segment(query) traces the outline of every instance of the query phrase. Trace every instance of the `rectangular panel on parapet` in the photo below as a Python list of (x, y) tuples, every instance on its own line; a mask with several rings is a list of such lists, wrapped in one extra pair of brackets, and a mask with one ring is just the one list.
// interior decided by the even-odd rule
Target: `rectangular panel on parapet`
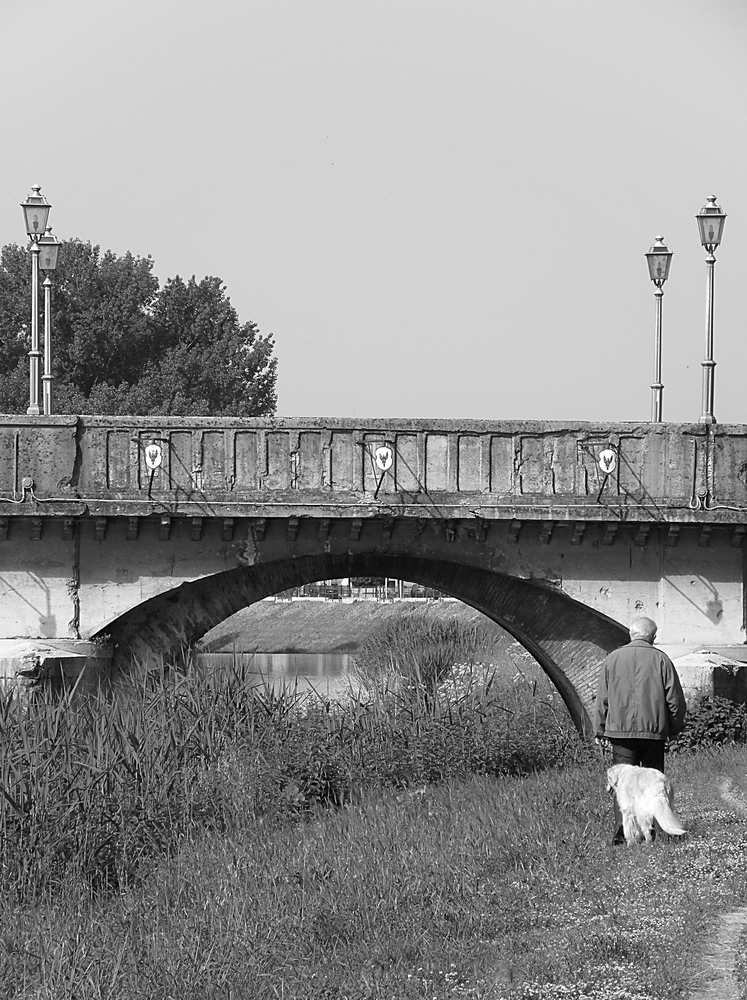
[(584, 479), (578, 467), (578, 431), (571, 428), (554, 430), (544, 434), (522, 434), (519, 438), (519, 447), (517, 471), (522, 494), (539, 495), (548, 497), (559, 496), (576, 496), (579, 491), (579, 481)]
[(262, 476), (262, 489), (286, 490), (290, 488), (291, 479), (290, 440), (288, 431), (266, 431), (265, 436), (265, 470)]
[(38, 425), (23, 418), (16, 423), (13, 417), (8, 417), (0, 432), (0, 488), (3, 492), (20, 493), (23, 479), (29, 476), (34, 482), (39, 496), (58, 494), (60, 489), (71, 483), (74, 474), (76, 451), (74, 418), (54, 425)]
[(397, 473), (396, 456), (398, 445), (394, 434), (388, 434), (384, 432), (366, 432), (360, 445), (363, 453), (363, 488), (366, 492), (391, 493), (396, 491), (397, 483), (395, 477)]
[(233, 463), (234, 489), (240, 492), (250, 492), (258, 489), (258, 434), (254, 431), (237, 430), (234, 436), (233, 449)]
[(415, 493), (423, 490), (422, 471), (420, 467), (420, 460), (417, 434), (396, 434), (395, 461), (396, 489), (408, 492)]
[(739, 431), (724, 433), (723, 429), (719, 428), (714, 438), (713, 475), (712, 494), (717, 501), (728, 501), (743, 509), (747, 509), (747, 434)]
[(8, 426), (0, 428), (0, 491), (5, 492), (19, 491), (21, 484), (21, 478), (20, 469), (17, 464), (17, 428)]
[(330, 435), (328, 478), (327, 485), (333, 489), (346, 490), (361, 489), (361, 484), (355, 477), (355, 462), (354, 437), (352, 432), (341, 432), (335, 431)]
[(194, 468), (192, 430), (184, 431), (170, 431), (169, 436), (169, 446), (168, 450), (169, 464), (168, 472), (170, 488), (174, 490), (180, 489), (188, 493), (192, 492), (194, 484), (193, 478)]
[[(660, 453), (663, 470), (663, 477), (661, 485), (662, 495), (667, 498), (679, 498), (686, 503), (691, 497), (694, 489), (699, 488), (698, 453), (705, 442), (706, 436), (702, 427), (696, 426), (683, 427), (679, 425), (671, 425), (662, 431), (662, 449)], [(703, 465), (705, 465), (705, 454), (703, 454)]]
[[(82, 459), (80, 465), (79, 488), (83, 495), (103, 492), (110, 488), (110, 461), (117, 463), (119, 456), (116, 450), (117, 440), (113, 442), (115, 453), (110, 457), (109, 427), (86, 422), (81, 437), (80, 444)], [(117, 468), (118, 476), (112, 477), (116, 480), (121, 479), (121, 470)]]
[(316, 490), (321, 489), (323, 476), (322, 459), (322, 440), (321, 431), (301, 431), (298, 436), (298, 446), (295, 484), (298, 489)]
[(438, 492), (445, 492), (451, 489), (450, 478), (450, 452), (448, 435), (428, 432), (425, 440), (426, 462), (425, 486), (429, 493)]
[(169, 471), (171, 459), (168, 431), (161, 428), (153, 428), (137, 432), (132, 443), (132, 456), (134, 463), (133, 476), (139, 489), (157, 493), (169, 490)]
[(521, 494), (549, 495), (553, 492), (552, 469), (551, 455), (552, 451), (552, 439), (547, 436), (522, 434), (519, 438), (518, 466), (517, 470)]
[(130, 431), (120, 430), (106, 430), (106, 448), (105, 452), (106, 474), (106, 484), (108, 489), (116, 493), (128, 493), (132, 487), (132, 457), (131, 453), (132, 443)]
[(59, 496), (72, 484), (75, 473), (76, 447), (76, 418), (58, 419), (52, 424), (18, 423), (10, 437), (11, 442), (10, 454), (11, 482), (15, 480), (17, 470), (19, 490), (24, 477), (29, 477), (33, 480), (36, 492), (40, 499), (49, 496)]
[(487, 464), (485, 458), (485, 443), (487, 439), (486, 435), (472, 434), (463, 434), (458, 436), (457, 443), (457, 487), (460, 492), (469, 492), (480, 493), (489, 487), (489, 480), (486, 464), (489, 468), (489, 455)]
[(574, 496), (579, 494), (579, 471), (577, 461), (577, 445), (578, 435), (573, 429), (559, 432), (553, 435), (551, 457), (552, 489), (555, 495)]
[(201, 442), (201, 459), (202, 489), (223, 492), (227, 489), (226, 450), (226, 433), (223, 429), (212, 431), (203, 431)]
[(491, 440), (490, 457), (490, 491), (502, 495), (509, 495), (515, 492), (516, 460), (514, 436), (510, 434), (494, 435)]
[(618, 492), (629, 499), (645, 503), (653, 499), (660, 499), (666, 496), (670, 488), (667, 484), (667, 442), (663, 434), (644, 431), (640, 434), (620, 435), (618, 450)]

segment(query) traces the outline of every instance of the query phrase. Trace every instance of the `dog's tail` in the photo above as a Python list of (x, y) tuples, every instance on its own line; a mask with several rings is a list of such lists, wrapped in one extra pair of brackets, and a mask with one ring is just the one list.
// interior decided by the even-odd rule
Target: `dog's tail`
[(668, 834), (673, 835), (682, 835), (687, 833), (680, 820), (671, 807), (666, 796), (663, 792), (655, 797), (654, 804), (654, 809), (653, 816), (663, 831)]

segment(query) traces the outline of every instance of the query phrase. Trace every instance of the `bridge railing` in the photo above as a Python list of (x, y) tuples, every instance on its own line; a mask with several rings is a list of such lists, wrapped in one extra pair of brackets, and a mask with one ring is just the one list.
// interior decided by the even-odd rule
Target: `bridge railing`
[(731, 504), (735, 515), (747, 510), (747, 427), (740, 425), (659, 424), (516, 421), (350, 420), (321, 418), (269, 419), (75, 416), (42, 417), (0, 416), (0, 493), (3, 513), (14, 513), (12, 503), (32, 499), (47, 502), (100, 499), (129, 501), (163, 498), (186, 501), (197, 498), (218, 502), (259, 502), (268, 498), (328, 502), (469, 503), (488, 509), (505, 500), (529, 507), (576, 499), (586, 504), (623, 503), (678, 506), (693, 511)]

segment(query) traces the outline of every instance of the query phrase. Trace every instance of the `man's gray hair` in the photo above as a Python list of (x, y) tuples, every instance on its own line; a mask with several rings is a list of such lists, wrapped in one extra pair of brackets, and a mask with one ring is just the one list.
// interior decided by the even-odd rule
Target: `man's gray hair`
[(647, 617), (639, 617), (631, 623), (629, 630), (631, 640), (642, 639), (649, 642), (653, 642), (657, 632), (657, 624), (651, 619)]

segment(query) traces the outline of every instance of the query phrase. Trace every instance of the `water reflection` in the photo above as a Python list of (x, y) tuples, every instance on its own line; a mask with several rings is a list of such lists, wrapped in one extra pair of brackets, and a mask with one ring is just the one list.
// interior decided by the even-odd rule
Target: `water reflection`
[(288, 685), (304, 692), (312, 688), (324, 695), (334, 695), (348, 687), (349, 670), (352, 666), (352, 657), (348, 654), (324, 653), (263, 653), (215, 652), (200, 654), (199, 663), (211, 669), (228, 668), (235, 664), (256, 675), (258, 684), (263, 681), (275, 686)]

